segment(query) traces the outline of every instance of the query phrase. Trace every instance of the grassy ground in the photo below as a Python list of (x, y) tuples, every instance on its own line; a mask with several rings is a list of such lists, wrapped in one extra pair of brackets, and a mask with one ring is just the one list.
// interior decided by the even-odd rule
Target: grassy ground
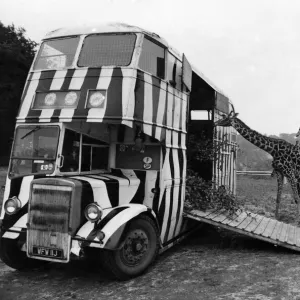
[[(275, 211), (277, 191), (277, 180), (269, 176), (259, 176), (239, 175), (237, 179), (237, 195), (239, 198), (245, 209), (256, 213), (264, 215), (268, 217), (274, 217)], [(295, 221), (297, 212), (297, 207), (293, 200), (292, 193), (291, 189), (289, 184), (284, 184), (283, 189), (281, 204), (279, 210), (279, 220), (288, 223), (292, 223)]]

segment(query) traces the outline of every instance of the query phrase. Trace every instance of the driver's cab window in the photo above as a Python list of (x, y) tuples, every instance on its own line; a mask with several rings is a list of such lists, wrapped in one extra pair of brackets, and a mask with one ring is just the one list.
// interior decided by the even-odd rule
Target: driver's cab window
[(62, 172), (75, 172), (79, 171), (79, 160), (80, 138), (80, 134), (70, 130), (66, 129), (65, 132), (63, 147), (62, 151), (63, 159), (63, 165), (60, 170)]

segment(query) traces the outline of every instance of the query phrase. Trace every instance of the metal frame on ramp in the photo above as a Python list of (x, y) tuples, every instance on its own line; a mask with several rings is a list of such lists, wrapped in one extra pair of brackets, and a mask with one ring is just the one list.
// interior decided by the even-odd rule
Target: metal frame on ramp
[(185, 213), (185, 217), (203, 222), (245, 235), (271, 243), (275, 245), (279, 245), (286, 248), (292, 249), (296, 251), (300, 251), (300, 229), (299, 227), (284, 223), (268, 217), (245, 211), (240, 210), (236, 212), (232, 213), (222, 210), (209, 210), (207, 211), (194, 210)]

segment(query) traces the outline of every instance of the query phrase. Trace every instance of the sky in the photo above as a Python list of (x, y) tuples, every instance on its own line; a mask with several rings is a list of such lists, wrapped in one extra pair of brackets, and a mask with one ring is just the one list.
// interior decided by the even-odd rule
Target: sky
[(0, 21), (5, 25), (13, 24), (17, 27), (25, 27), (29, 39), (39, 42), (47, 32), (62, 27), (101, 22), (122, 22), (141, 27), (157, 34), (164, 38), (175, 48), (186, 55), (189, 61), (230, 98), (240, 119), (253, 129), (263, 134), (296, 133), (300, 124), (300, 1), (295, 0), (156, 0), (6, 0), (0, 0)]

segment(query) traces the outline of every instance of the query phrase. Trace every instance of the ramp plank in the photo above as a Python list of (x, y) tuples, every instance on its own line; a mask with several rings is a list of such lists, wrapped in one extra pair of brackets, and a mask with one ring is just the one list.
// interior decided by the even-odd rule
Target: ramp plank
[(286, 236), (287, 234), (288, 224), (283, 224), (278, 240), (282, 242), (285, 242)]
[(229, 226), (236, 227), (242, 223), (247, 217), (247, 213), (246, 212), (242, 212), (238, 217), (228, 224)]
[(248, 232), (253, 232), (259, 225), (263, 219), (263, 216), (259, 215), (255, 215), (257, 216), (253, 217), (251, 223), (244, 229)]
[(268, 224), (265, 230), (262, 234), (262, 236), (269, 237), (270, 237), (273, 232), (274, 229), (278, 221), (276, 220), (271, 219)]
[(259, 235), (261, 235), (264, 231), (270, 220), (269, 218), (263, 217), (263, 219), (260, 223), (258, 227), (257, 227), (253, 233)]
[(273, 231), (273, 232), (270, 237), (271, 239), (276, 240), (277, 240), (279, 235), (281, 231), (281, 229), (283, 225), (283, 223), (278, 221), (276, 224), (276, 226)]
[(288, 233), (287, 239), (287, 243), (293, 245), (297, 244), (295, 242), (295, 226), (290, 226)]

